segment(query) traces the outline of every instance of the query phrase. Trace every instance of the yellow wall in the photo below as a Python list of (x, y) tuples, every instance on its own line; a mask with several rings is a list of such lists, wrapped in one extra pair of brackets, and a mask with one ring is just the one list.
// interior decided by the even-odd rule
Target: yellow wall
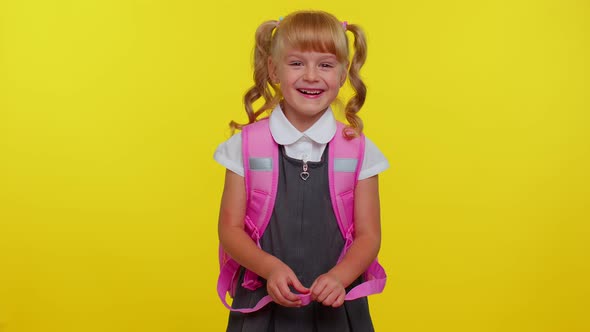
[(0, 1), (0, 332), (222, 331), (228, 314), (216, 298), (217, 258), (216, 220), (224, 170), (211, 159), (217, 144), (228, 137), (227, 124), (230, 119), (244, 120), (240, 97), (251, 83), (250, 58), (254, 30), (262, 20), (274, 19), (298, 8), (328, 9), (342, 19), (365, 26), (370, 48), (364, 75), (370, 92), (363, 113), (367, 133), (389, 158), (393, 167), (382, 175), (383, 245), (380, 257), (390, 276), (385, 293), (370, 298), (377, 331), (569, 331), (590, 331), (590, 275), (590, 189), (589, 60), (590, 4), (585, 1), (332, 1), (212, 1), (202, 6), (189, 1), (27, 1)]

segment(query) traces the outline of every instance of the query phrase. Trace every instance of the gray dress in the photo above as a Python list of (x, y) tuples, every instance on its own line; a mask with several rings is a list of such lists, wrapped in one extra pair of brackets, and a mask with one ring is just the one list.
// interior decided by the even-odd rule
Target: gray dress
[[(261, 239), (261, 248), (279, 258), (293, 270), (302, 284), (309, 288), (318, 276), (327, 272), (336, 264), (344, 244), (332, 207), (328, 183), (328, 147), (324, 150), (321, 162), (308, 162), (309, 178), (305, 181), (301, 180), (302, 161), (288, 157), (281, 146), (279, 156), (279, 180), (277, 196), (271, 219)], [(334, 308), (325, 306), (315, 301), (306, 306), (298, 308), (287, 308), (272, 302), (257, 312), (246, 314), (235, 312), (230, 312), (227, 332), (367, 332), (374, 331), (369, 311), (367, 297), (351, 301), (346, 301), (342, 307)], [(253, 292), (241, 287), (244, 269), (242, 268), (237, 289), (232, 305), (236, 307), (252, 307), (267, 294), (265, 280), (261, 280), (264, 285)], [(363, 279), (359, 278), (346, 291), (360, 283)]]

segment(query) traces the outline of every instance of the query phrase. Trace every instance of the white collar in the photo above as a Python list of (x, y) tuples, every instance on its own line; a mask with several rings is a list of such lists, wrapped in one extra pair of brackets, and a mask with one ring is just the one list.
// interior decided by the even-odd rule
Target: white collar
[(308, 129), (302, 133), (291, 124), (284, 114), (279, 104), (277, 105), (272, 112), (270, 116), (269, 123), (270, 130), (273, 137), (276, 142), (281, 145), (289, 145), (294, 143), (302, 137), (305, 136), (320, 144), (327, 144), (334, 136), (337, 130), (337, 124), (331, 108), (330, 106), (319, 119)]

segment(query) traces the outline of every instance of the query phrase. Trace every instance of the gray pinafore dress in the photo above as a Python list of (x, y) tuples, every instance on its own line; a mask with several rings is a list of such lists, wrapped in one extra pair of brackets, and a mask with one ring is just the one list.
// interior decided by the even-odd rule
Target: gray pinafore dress
[[(261, 239), (262, 249), (276, 256), (291, 268), (305, 287), (310, 287), (316, 278), (330, 270), (336, 264), (344, 244), (332, 207), (328, 182), (327, 146), (320, 162), (308, 162), (309, 176), (306, 181), (301, 179), (302, 161), (287, 156), (281, 145), (279, 156), (279, 181), (276, 200), (270, 221)], [(227, 332), (367, 332), (374, 331), (369, 311), (367, 297), (351, 301), (345, 301), (345, 304), (337, 308), (328, 307), (314, 301), (306, 306), (298, 308), (284, 307), (273, 302), (256, 312), (247, 314), (230, 311)], [(261, 298), (267, 295), (265, 279), (262, 286), (253, 292), (241, 287), (244, 271), (241, 267), (239, 282), (232, 305), (239, 308), (254, 306)], [(347, 290), (359, 284), (363, 280), (359, 278)]]

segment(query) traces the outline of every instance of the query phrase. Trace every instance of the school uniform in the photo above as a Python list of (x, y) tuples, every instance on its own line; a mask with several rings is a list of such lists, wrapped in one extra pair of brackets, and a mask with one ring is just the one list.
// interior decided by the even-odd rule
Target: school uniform
[[(287, 120), (279, 105), (271, 113), (269, 125), (272, 136), (279, 146), (279, 181), (275, 205), (268, 225), (260, 241), (262, 249), (277, 257), (291, 268), (304, 286), (309, 288), (317, 277), (329, 271), (337, 262), (344, 244), (331, 203), (328, 181), (328, 143), (337, 132), (336, 120), (330, 107), (306, 132), (300, 132)], [(374, 331), (366, 298), (347, 301), (341, 307), (333, 308), (314, 301), (308, 305), (298, 308), (283, 307), (273, 302), (256, 312), (248, 314), (230, 312), (227, 331), (232, 332), (361, 332)], [(241, 147), (241, 134), (239, 133), (219, 145), (214, 155), (214, 159), (231, 171), (244, 176)], [(370, 140), (366, 138), (365, 155), (359, 176), (360, 180), (376, 175), (389, 167), (387, 159)], [(240, 277), (232, 305), (236, 307), (252, 307), (263, 297), (267, 295), (265, 280), (261, 279), (263, 286), (253, 291), (241, 287), (244, 269), (240, 269)], [(304, 181), (300, 176), (303, 165), (303, 159), (307, 161), (309, 177)], [(360, 277), (348, 287), (347, 291), (363, 281)]]

